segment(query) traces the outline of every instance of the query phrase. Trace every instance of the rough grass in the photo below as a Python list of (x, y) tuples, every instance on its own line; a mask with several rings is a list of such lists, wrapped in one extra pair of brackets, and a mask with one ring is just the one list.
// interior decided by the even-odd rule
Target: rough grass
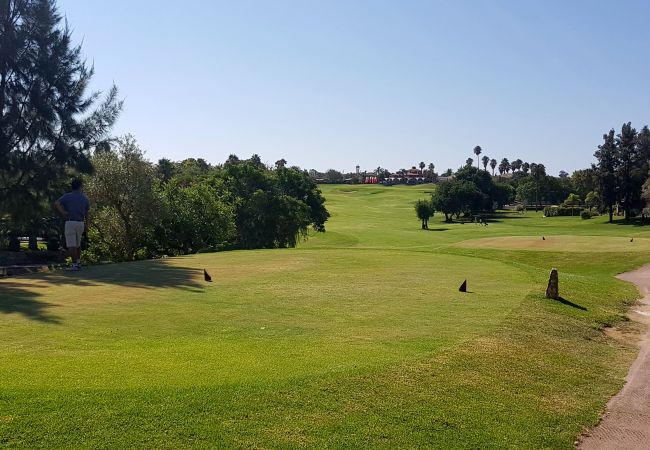
[[(52, 273), (0, 281), (0, 445), (7, 447), (123, 448), (306, 447), (570, 448), (582, 428), (595, 423), (608, 398), (618, 390), (636, 351), (603, 335), (602, 328), (619, 321), (637, 291), (612, 276), (647, 262), (644, 251), (629, 251), (629, 235), (641, 247), (650, 235), (645, 228), (606, 224), (601, 218), (583, 222), (578, 217), (542, 219), (538, 214), (494, 216), (488, 227), (431, 221), (431, 231), (421, 231), (412, 204), (429, 193), (432, 187), (326, 186), (324, 190), (333, 216), (326, 233), (317, 235), (294, 250), (230, 252), (89, 268), (80, 274)], [(549, 268), (558, 266), (564, 303), (547, 301), (542, 296)], [(550, 245), (537, 250), (519, 242), (537, 242), (543, 232)], [(460, 294), (456, 288), (468, 278), (470, 294)], [(203, 267), (213, 275), (213, 284), (202, 282)]]

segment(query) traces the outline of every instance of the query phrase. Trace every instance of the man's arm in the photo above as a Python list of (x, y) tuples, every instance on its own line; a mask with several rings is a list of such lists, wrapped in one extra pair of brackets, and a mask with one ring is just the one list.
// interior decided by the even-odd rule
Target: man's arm
[(59, 200), (57, 200), (54, 204), (55, 209), (65, 218), (67, 218), (68, 214), (68, 213), (63, 206)]

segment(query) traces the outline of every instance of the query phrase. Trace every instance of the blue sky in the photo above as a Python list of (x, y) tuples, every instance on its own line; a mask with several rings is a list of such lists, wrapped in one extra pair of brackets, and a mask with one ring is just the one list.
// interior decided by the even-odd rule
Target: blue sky
[(356, 164), (369, 171), (379, 166), (395, 170), (425, 161), (435, 163), (437, 170), (459, 167), (479, 144), (488, 156), (546, 163), (549, 173), (588, 167), (604, 132), (629, 120), (638, 128), (650, 122), (650, 1), (363, 1), (229, 1), (59, 0), (59, 9), (66, 16), (89, 61), (95, 64), (94, 88), (105, 90), (115, 81), (125, 102), (125, 108), (114, 133), (133, 133), (150, 159), (202, 157), (215, 164), (224, 161), (231, 152), (245, 158), (256, 152), (269, 164), (283, 157), (290, 163), (306, 168), (352, 170)]

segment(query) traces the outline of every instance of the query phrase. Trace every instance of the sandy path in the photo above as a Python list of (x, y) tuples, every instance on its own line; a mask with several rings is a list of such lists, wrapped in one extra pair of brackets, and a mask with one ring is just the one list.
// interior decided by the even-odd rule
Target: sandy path
[[(640, 343), (640, 353), (627, 375), (625, 387), (607, 404), (607, 411), (600, 424), (595, 428), (583, 439), (577, 448), (586, 450), (603, 449), (650, 449), (650, 328)], [(617, 278), (636, 284), (644, 297), (639, 304), (633, 307), (629, 315), (631, 319), (650, 325), (650, 264), (637, 270), (620, 275)]]

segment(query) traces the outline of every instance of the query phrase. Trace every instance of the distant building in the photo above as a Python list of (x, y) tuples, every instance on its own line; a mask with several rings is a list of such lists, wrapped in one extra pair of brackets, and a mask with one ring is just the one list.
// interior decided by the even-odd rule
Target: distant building
[(406, 171), (401, 171), (390, 175), (389, 180), (396, 183), (410, 183), (408, 184), (422, 183), (426, 181), (426, 177), (424, 176), (423, 171), (413, 166), (412, 168)]
[(407, 179), (424, 180), (424, 178), (422, 170), (415, 168), (417, 167), (413, 167), (407, 171), (406, 175)]

